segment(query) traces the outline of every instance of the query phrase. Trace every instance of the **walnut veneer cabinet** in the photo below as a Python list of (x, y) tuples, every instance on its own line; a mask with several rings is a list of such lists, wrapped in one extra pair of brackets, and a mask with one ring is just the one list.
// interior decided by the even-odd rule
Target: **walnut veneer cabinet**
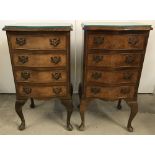
[(130, 25), (126, 25), (98, 24), (100, 25), (87, 23), (83, 25), (84, 33), (84, 43), (83, 66), (83, 76), (82, 81), (79, 87), (80, 100), (80, 106), (81, 124), (79, 127), (80, 130), (84, 130), (85, 126), (85, 120), (84, 113), (91, 100), (95, 99), (112, 100), (110, 101), (118, 100), (118, 108), (120, 108), (120, 103), (123, 98), (130, 107), (131, 111), (127, 126), (128, 131), (132, 132), (133, 130), (131, 123), (137, 112), (138, 112), (137, 95), (138, 88), (141, 74), (146, 48), (149, 35), (149, 31), (152, 29), (150, 25), (142, 25), (138, 24)]
[(67, 129), (72, 130), (73, 128), (70, 122), (70, 118), (72, 113), (73, 108), (72, 101), (72, 86), (70, 80), (70, 32), (72, 29), (72, 25), (61, 25), (31, 26), (6, 26), (2, 29), (5, 30), (7, 34), (9, 48), (12, 66), (15, 84), (16, 90), (16, 98), (15, 109), (21, 120), (21, 125), (19, 126), (19, 130), (25, 129), (25, 120), (22, 112), (22, 108), (25, 103), (27, 99), (31, 98), (31, 106), (33, 109), (34, 105), (33, 99), (48, 99), (57, 97), (61, 99), (62, 104), (66, 107), (67, 113)]

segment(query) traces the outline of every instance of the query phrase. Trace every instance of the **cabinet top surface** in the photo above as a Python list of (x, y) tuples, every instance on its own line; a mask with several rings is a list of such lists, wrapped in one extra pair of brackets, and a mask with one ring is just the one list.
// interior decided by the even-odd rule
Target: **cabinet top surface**
[(19, 24), (7, 25), (3, 28), (3, 30), (8, 31), (71, 31), (72, 29), (72, 24), (64, 23), (63, 24), (59, 23), (45, 23), (47, 24), (41, 23), (36, 24), (38, 23), (28, 24), (27, 22), (26, 24), (22, 23), (23, 24)]
[(139, 23), (127, 22), (91, 22), (93, 23), (89, 22), (87, 23), (82, 23), (82, 26), (84, 30), (152, 30), (152, 29), (151, 25)]

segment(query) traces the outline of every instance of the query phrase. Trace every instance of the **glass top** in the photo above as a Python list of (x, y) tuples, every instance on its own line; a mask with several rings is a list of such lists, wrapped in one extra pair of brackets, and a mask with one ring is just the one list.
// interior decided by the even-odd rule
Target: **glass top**
[(152, 26), (147, 24), (142, 23), (128, 22), (84, 22), (86, 23), (82, 23), (82, 27), (87, 26), (101, 26), (102, 27), (106, 26), (110, 26), (123, 27), (121, 26), (125, 27), (124, 26), (130, 27), (128, 26)]
[(60, 29), (67, 30), (72, 30), (72, 26), (73, 28), (72, 24), (66, 23), (20, 23), (16, 24), (13, 24), (7, 25), (2, 29), (5, 30), (9, 30), (7, 31), (16, 30), (18, 29), (22, 31), (24, 30), (28, 31), (33, 30), (37, 30), (37, 29), (45, 31), (44, 30)]

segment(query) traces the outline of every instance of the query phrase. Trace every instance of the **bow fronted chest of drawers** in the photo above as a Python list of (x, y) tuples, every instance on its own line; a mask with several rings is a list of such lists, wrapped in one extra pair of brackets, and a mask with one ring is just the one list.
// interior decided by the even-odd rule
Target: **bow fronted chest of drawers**
[(137, 94), (141, 73), (148, 39), (149, 35), (149, 31), (152, 29), (150, 25), (142, 25), (138, 24), (132, 25), (127, 25), (97, 24), (93, 24), (87, 23), (83, 25), (84, 33), (84, 43), (83, 66), (83, 72), (82, 81), (79, 87), (79, 92), (81, 101), (80, 103), (81, 125), (79, 126), (80, 130), (84, 130), (85, 124), (85, 120), (84, 113), (91, 100), (95, 99), (112, 100), (110, 101), (118, 100), (118, 108), (121, 108), (121, 100), (124, 99), (128, 104), (131, 109), (131, 113), (129, 119), (127, 127), (128, 131), (132, 132), (133, 130), (131, 123), (136, 114), (138, 110), (137, 98)]
[(16, 90), (16, 98), (17, 98), (15, 106), (16, 111), (20, 118), (22, 123), (19, 127), (20, 130), (23, 130), (25, 127), (25, 120), (22, 111), (22, 107), (25, 103), (28, 98), (31, 98), (31, 107), (35, 107), (33, 99), (46, 99), (53, 98), (57, 97), (61, 99), (62, 103), (67, 109), (67, 129), (72, 131), (72, 126), (70, 123), (70, 118), (72, 113), (73, 107), (71, 100), (72, 94), (72, 86), (70, 80), (70, 32), (72, 29), (72, 25), (66, 25), (59, 25), (37, 26), (5, 26), (4, 29), (7, 33), (8, 42), (13, 72)]

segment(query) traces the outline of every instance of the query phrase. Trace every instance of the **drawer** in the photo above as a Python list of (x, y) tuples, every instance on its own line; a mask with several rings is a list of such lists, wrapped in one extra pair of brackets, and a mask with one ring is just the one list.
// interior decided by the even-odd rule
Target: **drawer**
[(115, 84), (132, 83), (137, 83), (138, 79), (139, 71), (137, 70), (125, 70), (121, 71), (123, 70), (115, 71), (106, 71), (92, 70), (88, 70), (87, 73), (86, 78), (87, 82), (96, 82), (104, 84)]
[(15, 78), (17, 82), (23, 82), (38, 83), (44, 83), (57, 82), (55, 83), (62, 82), (67, 82), (67, 75), (66, 71), (62, 70), (56, 70), (44, 71), (46, 70), (42, 71), (28, 70), (16, 70), (15, 73)]
[(32, 67), (62, 67), (66, 66), (67, 62), (67, 61), (66, 55), (62, 54), (20, 54), (14, 53), (13, 56), (13, 62), (15, 66), (19, 66)]
[(20, 96), (27, 97), (42, 98), (51, 97), (58, 96), (63, 97), (67, 95), (67, 87), (65, 86), (36, 86), (22, 85), (18, 85), (17, 88), (18, 93)]
[(141, 34), (138, 35), (138, 34), (106, 34), (91, 34), (89, 35), (88, 36), (88, 48), (91, 49), (98, 49), (121, 50), (143, 50), (145, 47), (145, 36)]
[(11, 35), (10, 37), (11, 45), (12, 49), (23, 49), (40, 50), (65, 50), (66, 48), (66, 37), (65, 35), (57, 34), (52, 34), (50, 35), (44, 35), (40, 36), (36, 35)]
[(120, 98), (133, 98), (135, 93), (135, 87), (133, 86), (128, 86), (112, 87), (105, 87), (91, 86), (87, 86), (86, 89), (86, 97), (101, 98), (114, 100)]
[(121, 53), (119, 54), (88, 54), (88, 66), (106, 67), (140, 67), (141, 65), (142, 54), (135, 54), (125, 53)]

